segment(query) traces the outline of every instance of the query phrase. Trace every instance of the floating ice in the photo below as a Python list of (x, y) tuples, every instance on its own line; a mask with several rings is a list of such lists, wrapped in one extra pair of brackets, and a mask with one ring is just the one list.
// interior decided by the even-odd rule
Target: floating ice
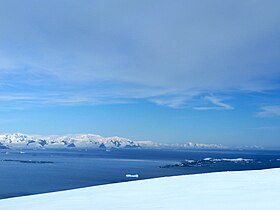
[(129, 178), (138, 178), (140, 176), (137, 174), (126, 174), (126, 177)]

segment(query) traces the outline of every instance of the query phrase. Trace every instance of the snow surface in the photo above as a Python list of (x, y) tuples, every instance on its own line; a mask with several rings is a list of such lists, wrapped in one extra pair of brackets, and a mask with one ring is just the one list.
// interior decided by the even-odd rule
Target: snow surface
[(176, 176), (128, 182), (98, 186), (78, 189), (37, 195), (0, 200), (0, 209), (7, 210), (65, 210), (112, 209), (116, 210), (121, 209), (166, 209), (170, 210), (187, 209), (193, 209), (198, 210), (202, 209), (213, 210), (263, 210), (265, 209), (276, 210), (280, 209), (280, 169), (269, 169), (265, 170), (228, 172), (223, 172), (204, 174)]

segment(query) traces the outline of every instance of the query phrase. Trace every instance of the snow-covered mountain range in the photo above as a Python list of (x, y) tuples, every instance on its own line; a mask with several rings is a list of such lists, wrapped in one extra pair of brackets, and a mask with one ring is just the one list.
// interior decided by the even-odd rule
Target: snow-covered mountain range
[(226, 149), (230, 147), (220, 144), (205, 144), (189, 142), (185, 143), (180, 143), (182, 144), (177, 143), (173, 144), (159, 143), (151, 141), (137, 141), (137, 143), (143, 147), (154, 148), (180, 148), (193, 149), (197, 148), (202, 149)]
[(116, 136), (110, 137), (105, 137), (95, 134), (83, 134), (61, 135), (50, 135), (46, 136), (36, 135), (30, 135), (19, 133), (12, 133), (8, 134), (0, 134), (0, 149), (11, 148), (99, 148), (103, 149), (120, 148), (169, 148), (204, 149), (226, 149), (230, 147), (219, 144), (202, 144), (194, 143), (190, 142), (182, 144), (166, 144), (158, 143), (151, 141), (134, 141), (129, 139)]
[(0, 148), (60, 148), (100, 148), (104, 149), (109, 148), (136, 148), (141, 146), (137, 143), (128, 139), (115, 136), (113, 137), (103, 137), (99, 135), (93, 134), (87, 134), (65, 135), (61, 136), (57, 135), (44, 136), (36, 135), (30, 135), (19, 133), (14, 133), (10, 134), (0, 134)]

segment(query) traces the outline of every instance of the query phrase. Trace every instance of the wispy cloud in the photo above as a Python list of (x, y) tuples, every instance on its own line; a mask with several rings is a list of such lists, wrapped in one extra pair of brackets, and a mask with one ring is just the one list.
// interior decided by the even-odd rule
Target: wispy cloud
[(158, 105), (165, 106), (172, 108), (183, 108), (188, 100), (191, 98), (183, 96), (182, 96), (179, 96), (175, 97), (170, 97), (166, 98), (166, 97), (161, 98), (157, 98), (151, 99), (149, 101)]
[(271, 106), (266, 106), (262, 107), (260, 112), (259, 112), (256, 114), (260, 117), (280, 117), (280, 106), (278, 105), (275, 105)]
[(192, 109), (197, 110), (233, 110), (234, 108), (234, 107), (230, 105), (223, 102), (222, 99), (219, 98), (215, 96), (207, 96), (203, 98), (208, 101), (213, 105), (211, 106), (205, 106), (195, 107)]
[[(275, 80), (279, 74), (279, 48), (271, 37), (278, 37), (280, 14), (278, 10), (280, 3), (276, 1), (270, 4), (258, 2), (253, 7), (246, 1), (238, 1), (239, 6), (226, 2), (213, 1), (204, 3), (196, 2), (179, 1), (173, 4), (168, 1), (162, 0), (147, 3), (135, 1), (126, 1), (122, 3), (115, 1), (76, 1), (72, 0), (50, 1), (40, 1), (32, 0), (25, 2), (16, 0), (12, 3), (8, 1), (1, 2), (0, 13), (0, 42), (1, 46), (0, 57), (0, 86), (9, 94), (21, 94), (34, 97), (30, 101), (37, 102), (46, 101), (58, 103), (97, 103), (127, 101), (135, 99), (144, 99), (157, 104), (174, 108), (183, 107), (190, 101), (184, 96), (191, 95), (193, 90), (197, 90), (197, 95), (204, 95), (221, 91), (233, 90), (237, 92), (248, 91), (259, 91), (277, 88)], [(200, 99), (207, 100), (214, 105), (193, 108), (198, 110), (219, 109), (229, 110), (234, 108), (215, 97), (210, 96)], [(264, 70), (263, 66), (271, 66)]]

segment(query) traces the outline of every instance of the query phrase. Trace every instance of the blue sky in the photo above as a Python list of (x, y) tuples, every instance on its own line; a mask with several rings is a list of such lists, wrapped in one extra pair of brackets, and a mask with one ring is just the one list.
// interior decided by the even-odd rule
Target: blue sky
[(167, 0), (139, 1), (123, 0), (115, 1), (29, 0), (2, 0), (0, 4), (0, 132), (20, 132), (44, 134), (95, 133), (106, 136), (117, 135), (137, 140), (152, 140), (160, 142), (182, 142), (191, 141), (205, 143), (220, 143), (230, 145), (249, 145), (280, 146), (280, 22), (280, 1), (205, 1)]

